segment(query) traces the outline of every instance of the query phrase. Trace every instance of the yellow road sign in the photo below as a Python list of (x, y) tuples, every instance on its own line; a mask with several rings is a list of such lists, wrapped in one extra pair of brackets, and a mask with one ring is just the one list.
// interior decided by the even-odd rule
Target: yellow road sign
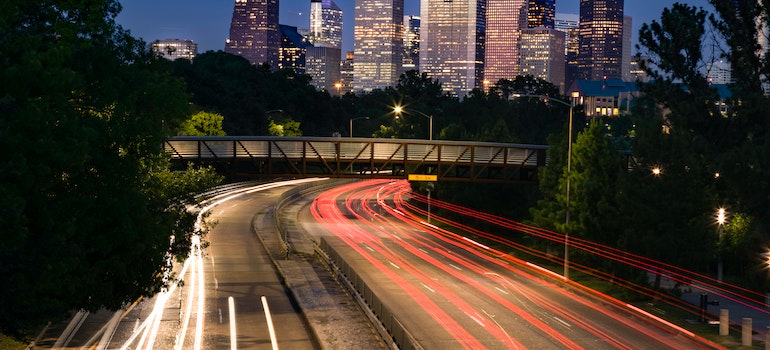
[(437, 175), (414, 174), (408, 174), (408, 180), (411, 181), (437, 181)]

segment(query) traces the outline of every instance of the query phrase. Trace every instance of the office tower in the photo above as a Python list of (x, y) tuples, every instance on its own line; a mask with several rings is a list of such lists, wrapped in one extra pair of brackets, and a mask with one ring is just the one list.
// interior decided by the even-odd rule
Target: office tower
[(530, 28), (522, 30), (520, 45), (520, 59), (521, 75), (529, 75), (546, 80), (558, 87), (562, 94), (565, 90), (565, 61), (564, 48), (565, 44), (563, 32), (550, 28), (541, 27), (537, 28)]
[(464, 97), (472, 90), (477, 87), (481, 88), (484, 77), (484, 50), (486, 31), (486, 0), (471, 0), (455, 1), (433, 0), (421, 0), (420, 61), (421, 71), (442, 84), (443, 90), (459, 97)]
[(630, 73), (631, 75), (631, 81), (636, 82), (640, 82), (644, 83), (649, 82), (650, 78), (648, 74), (642, 69), (641, 65), (650, 63), (649, 56), (643, 56), (637, 53), (636, 55), (632, 56)]
[(297, 27), (285, 25), (280, 25), (281, 33), (281, 43), (279, 51), (279, 60), (278, 69), (291, 69), (300, 74), (304, 74), (306, 71), (306, 53), (308, 48), (313, 46), (307, 41), (307, 39), (299, 33)]
[(529, 0), (528, 19), (528, 28), (535, 28), (540, 27), (551, 28), (555, 28), (555, 0)]
[(281, 35), (278, 22), (279, 12), (278, 0), (235, 0), (235, 4), (230, 29), (229, 37), (226, 41), (225, 52), (242, 56), (255, 65), (266, 63), (273, 69), (277, 69)]
[(311, 0), (310, 21), (310, 30), (309, 37), (314, 46), (307, 49), (306, 60), (306, 72), (311, 78), (311, 84), (318, 89), (327, 91), (331, 94), (338, 95), (341, 90), (341, 82), (340, 71), (342, 40), (343, 13), (333, 0)]
[(622, 49), (622, 79), (625, 81), (633, 81), (633, 77), (631, 73), (632, 65), (632, 16), (623, 16), (623, 26)]
[(344, 95), (352, 91), (352, 86), (354, 78), (354, 52), (348, 51), (345, 55), (345, 59), (341, 61), (340, 68), (340, 83), (339, 87), (335, 86), (338, 95)]
[(520, 74), (519, 59), (519, 45), (521, 30), (527, 28), (528, 4), (529, 0), (493, 0), (487, 1), (486, 30), (486, 41), (484, 65), (484, 79), (493, 84), (502, 79), (507, 79), (511, 80)]
[(151, 43), (151, 50), (165, 58), (172, 61), (179, 58), (184, 58), (190, 60), (192, 60), (197, 54), (198, 45), (191, 40), (173, 39), (165, 39), (161, 40), (157, 40)]
[(355, 57), (353, 90), (365, 92), (395, 86), (401, 73), (403, 49), (403, 0), (355, 0), (354, 48)]
[(565, 33), (565, 87), (569, 87), (574, 80), (577, 73), (577, 69), (578, 65), (577, 60), (579, 48), (579, 15), (573, 14), (556, 13), (555, 28)]
[(311, 78), (311, 84), (319, 90), (324, 90), (332, 94), (336, 95), (339, 89), (334, 85), (341, 83), (340, 71), (341, 51), (339, 48), (327, 47), (311, 47), (307, 47), (306, 60), (306, 72)]
[(404, 45), (403, 66), (403, 70), (420, 70), (419, 63), (420, 33), (420, 16), (409, 15), (404, 17)]
[(706, 72), (707, 78), (710, 84), (728, 84), (733, 83), (731, 71), (731, 63), (723, 59), (719, 59), (712, 62), (706, 68)]
[(317, 47), (332, 47), (341, 49), (342, 43), (343, 11), (331, 0), (311, 0), (310, 19), (310, 42)]
[(622, 79), (623, 35), (623, 12), (624, 0), (580, 0), (580, 19), (579, 50), (577, 60), (577, 66), (576, 78), (588, 80), (615, 79)]

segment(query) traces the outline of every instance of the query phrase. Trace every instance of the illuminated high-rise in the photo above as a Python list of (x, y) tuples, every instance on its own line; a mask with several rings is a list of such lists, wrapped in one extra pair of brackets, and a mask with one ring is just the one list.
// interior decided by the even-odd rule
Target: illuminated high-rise
[(520, 59), (521, 75), (530, 75), (550, 82), (559, 88), (560, 92), (564, 93), (565, 89), (565, 57), (564, 53), (565, 39), (563, 32), (554, 29), (542, 27), (534, 28), (524, 29), (521, 36), (520, 47), (521, 58)]
[(396, 86), (401, 73), (403, 49), (403, 24), (404, 0), (355, 0), (354, 44), (354, 78), (353, 87), (355, 91), (367, 92), (378, 89)]
[(512, 80), (520, 74), (520, 57), (519, 50), (521, 30), (528, 27), (528, 6), (529, 0), (487, 0), (485, 57), (484, 66), (484, 79), (493, 84), (502, 79)]
[(580, 0), (580, 13), (579, 50), (577, 60), (577, 66), (576, 79), (592, 80), (613, 79), (621, 79), (623, 71), (622, 65), (623, 61), (623, 30), (624, 14), (623, 10), (624, 0)]
[(281, 41), (281, 32), (279, 28), (279, 0), (235, 0), (235, 4), (230, 29), (229, 36), (226, 41), (225, 52), (242, 56), (255, 65), (266, 63), (275, 70), (278, 66), (279, 54), (279, 49)]
[(166, 39), (162, 40), (157, 40), (151, 43), (151, 47), (152, 51), (171, 61), (181, 58), (192, 60), (197, 54), (198, 45), (191, 40), (173, 39)]
[(442, 84), (443, 90), (459, 97), (464, 97), (473, 89), (482, 85), (484, 71), (484, 50), (486, 31), (486, 0), (461, 0), (455, 1), (433, 0), (421, 0), (420, 53), (420, 63), (421, 71)]
[(409, 15), (404, 17), (404, 45), (403, 66), (404, 70), (420, 70), (419, 63), (420, 33), (420, 16)]
[(342, 45), (343, 12), (333, 0), (311, 0), (310, 17), (310, 40), (313, 45), (317, 47), (331, 47), (341, 49)]
[(555, 22), (555, 0), (529, 0), (528, 19), (528, 28), (536, 28), (541, 27), (550, 28), (554, 28)]

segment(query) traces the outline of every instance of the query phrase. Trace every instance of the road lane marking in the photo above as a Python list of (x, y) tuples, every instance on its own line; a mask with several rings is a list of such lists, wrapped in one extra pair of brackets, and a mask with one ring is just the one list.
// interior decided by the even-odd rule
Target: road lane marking
[(553, 317), (555, 320), (561, 323), (568, 328), (572, 328), (572, 325), (565, 321), (557, 317)]
[[(235, 312), (235, 308), (234, 299), (231, 295), (228, 299), (229, 310), (230, 332), (231, 343), (230, 350), (237, 350), (237, 334), (236, 329)], [(221, 313), (221, 308), (220, 311)]]
[(271, 338), (272, 348), (274, 350), (278, 350), (278, 346), (275, 331), (273, 324), (272, 319), (266, 297), (263, 295), (261, 298), (262, 303), (266, 317), (269, 333)]

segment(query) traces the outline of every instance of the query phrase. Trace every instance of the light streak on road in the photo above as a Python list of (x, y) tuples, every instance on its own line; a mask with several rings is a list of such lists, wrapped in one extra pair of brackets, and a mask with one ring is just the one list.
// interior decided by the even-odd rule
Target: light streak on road
[(231, 343), (230, 350), (237, 350), (237, 331), (236, 327), (235, 306), (234, 299), (231, 295), (228, 299), (229, 314), (230, 332), (230, 345)]
[[(304, 183), (323, 180), (327, 178), (308, 178), (262, 184), (240, 189), (217, 195), (207, 200), (207, 204), (199, 211), (195, 225), (195, 232), (191, 240), (190, 255), (184, 263), (179, 276), (183, 279), (189, 267), (191, 281), (187, 297), (187, 307), (180, 320), (181, 325), (177, 333), (174, 349), (178, 350), (189, 348), (187, 344), (187, 334), (194, 315), (195, 315), (195, 331), (192, 348), (196, 350), (201, 350), (204, 328), (205, 302), (205, 278), (200, 235), (203, 231), (205, 215), (214, 208), (221, 204), (244, 195), (280, 187), (296, 185)], [(163, 314), (171, 294), (173, 294), (178, 285), (178, 281), (172, 281), (168, 289), (157, 294), (153, 310), (143, 322), (137, 327), (135, 332), (124, 342), (120, 349), (125, 350), (130, 348), (150, 350), (160, 346), (155, 344)], [(141, 334), (139, 341), (135, 344), (136, 338)]]
[(268, 302), (266, 296), (261, 296), (261, 300), (264, 310), (267, 322), (269, 332), (271, 340), (273, 350), (278, 350), (278, 346), (277, 339), (272, 319), (272, 315), (271, 315)]
[[(627, 349), (639, 338), (659, 348), (678, 348), (697, 345), (678, 339), (670, 332), (665, 335), (658, 329), (629, 318), (628, 314), (616, 312), (600, 302), (582, 297), (550, 282), (555, 280), (572, 288), (580, 289), (574, 282), (556, 278), (553, 272), (493, 248), (478, 241), (441, 228), (447, 224), (460, 227), (475, 236), (489, 239), (492, 235), (437, 217), (435, 221), (445, 225), (431, 225), (421, 221), (426, 212), (403, 200), (404, 194), (410, 191), (405, 181), (386, 184), (374, 181), (362, 182), (327, 191), (316, 199), (311, 207), (314, 217), (385, 276), (390, 284), (399, 286), (463, 347), (475, 347), (477, 333), (455, 334), (469, 326), (458, 318), (454, 318), (431, 302), (425, 292), (429, 291), (452, 304), (486, 332), (509, 347), (524, 347), (519, 343), (510, 343), (514, 339), (491, 314), (466, 301), (458, 292), (434, 278), (436, 272), (429, 272), (417, 264), (439, 270), (474, 295), (484, 295), (482, 299), (500, 306), (506, 311), (507, 323), (511, 322), (512, 315), (518, 318), (517, 324), (523, 321), (541, 333), (541, 337), (566, 348), (582, 348), (565, 334), (584, 332), (592, 335), (604, 345), (619, 349)], [(509, 279), (489, 270), (490, 266), (523, 281), (535, 281), (536, 289), (529, 283), (512, 283)], [(599, 293), (582, 291), (588, 295), (617, 304)], [(402, 271), (398, 273), (386, 267), (384, 263), (397, 264)], [(583, 316), (584, 311), (600, 316), (602, 322)], [(489, 217), (479, 213), (473, 217), (482, 218)], [(344, 215), (341, 210), (343, 206), (347, 210)], [(412, 277), (407, 280), (399, 274)], [(703, 341), (707, 346), (716, 344)], [(500, 280), (504, 282), (501, 286), (497, 285)], [(403, 228), (411, 226), (413, 230)]]

